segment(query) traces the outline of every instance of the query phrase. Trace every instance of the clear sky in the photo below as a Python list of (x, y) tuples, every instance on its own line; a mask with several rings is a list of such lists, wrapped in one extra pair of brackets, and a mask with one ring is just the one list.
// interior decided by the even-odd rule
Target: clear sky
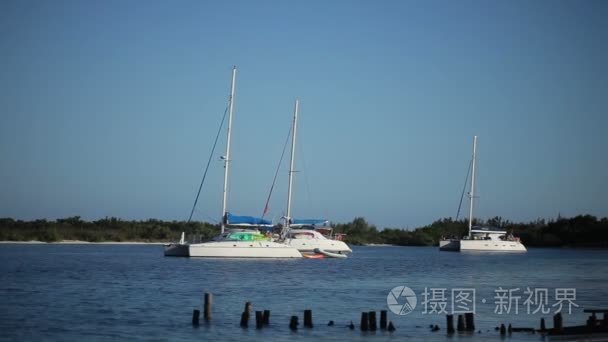
[[(294, 98), (302, 99), (293, 211), (300, 218), (322, 217), (344, 223), (359, 215), (380, 227), (412, 228), (455, 215), (471, 152), (473, 135), (478, 135), (478, 218), (500, 216), (517, 221), (582, 214), (608, 216), (608, 1), (316, 1), (59, 1), (0, 1), (0, 216), (27, 219), (79, 216), (91, 220), (113, 215), (124, 219), (187, 219), (228, 95), (232, 65), (238, 66), (229, 207), (234, 214), (260, 215), (292, 119)], [(222, 165), (217, 151), (194, 218), (215, 223), (221, 215)], [(279, 217), (285, 211), (288, 164), (284, 162), (270, 207), (271, 217)], [(224, 132), (218, 148), (225, 149)]]

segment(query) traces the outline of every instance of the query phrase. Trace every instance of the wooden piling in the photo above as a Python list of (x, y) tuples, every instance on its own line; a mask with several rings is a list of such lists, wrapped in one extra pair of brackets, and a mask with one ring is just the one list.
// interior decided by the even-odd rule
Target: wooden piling
[(506, 336), (506, 328), (504, 324), (501, 324), (500, 329), (500, 335), (504, 336), (505, 334)]
[(540, 325), (540, 330), (542, 331), (546, 331), (546, 327), (545, 320), (544, 318), (541, 318)]
[(386, 330), (387, 328), (387, 310), (381, 310), (380, 315), (380, 329), (382, 330)]
[(204, 317), (205, 321), (207, 321), (211, 320), (212, 312), (213, 295), (210, 293), (205, 293), (204, 296)]
[(457, 326), (457, 330), (460, 332), (465, 331), (465, 323), (464, 316), (461, 314), (459, 314), (458, 317)]
[(473, 331), (475, 330), (474, 317), (474, 313), (470, 312), (466, 313), (465, 314), (465, 330), (468, 331)]
[(270, 313), (271, 313), (270, 310), (264, 310), (263, 313), (263, 323), (266, 327), (267, 326), (269, 325)]
[(368, 331), (369, 322), (368, 313), (369, 312), (363, 312), (361, 313), (360, 330), (363, 331)]
[(244, 311), (248, 313), (249, 314), (251, 313), (252, 309), (252, 303), (250, 302), (246, 302), (245, 304)]
[(313, 328), (312, 315), (312, 310), (304, 310), (304, 327), (307, 328)]
[(252, 303), (250, 302), (246, 302), (245, 305), (244, 310), (241, 316), (240, 326), (244, 328), (247, 328), (250, 315), (252, 308)]
[(243, 328), (247, 328), (248, 327), (249, 313), (246, 311), (244, 311), (241, 316), (240, 326)]
[(350, 326), (348, 326), (350, 330), (354, 330), (355, 328), (355, 326), (353, 322), (351, 320), (349, 325)]
[(368, 311), (369, 329), (371, 331), (376, 331), (377, 329), (376, 311), (370, 311), (369, 313)]
[(555, 330), (561, 331), (563, 328), (563, 319), (561, 313), (558, 313), (553, 316), (553, 326)]
[(513, 326), (509, 323), (507, 331), (509, 335), (511, 335), (513, 330), (512, 327)]
[(389, 321), (388, 326), (388, 328), (387, 328), (389, 332), (394, 332), (396, 329), (392, 322), (393, 321)]
[(297, 330), (298, 326), (298, 316), (291, 316), (290, 323), (289, 325), (290, 329), (294, 331)]
[(256, 329), (262, 329), (263, 327), (263, 312), (261, 311), (255, 311)]
[(193, 309), (192, 324), (194, 326), (198, 326), (199, 324), (199, 322), (200, 310), (195, 309), (194, 311)]
[(448, 314), (446, 315), (447, 327), (447, 332), (448, 334), (452, 334), (455, 332), (454, 327), (453, 314)]

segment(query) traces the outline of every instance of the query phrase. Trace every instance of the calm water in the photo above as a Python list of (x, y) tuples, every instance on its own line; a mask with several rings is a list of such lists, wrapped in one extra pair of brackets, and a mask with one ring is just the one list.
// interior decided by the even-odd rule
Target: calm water
[[(440, 252), (435, 248), (391, 247), (358, 247), (350, 259), (296, 260), (242, 260), (165, 258), (161, 246), (149, 245), (0, 245), (0, 340), (232, 340), (236, 341), (257, 339), (290, 340), (297, 336), (310, 340), (400, 340), (405, 337), (439, 340), (501, 340), (493, 328), (501, 323), (522, 327), (538, 327), (540, 318), (545, 316), (550, 327), (553, 312), (543, 315), (526, 313), (524, 289), (547, 288), (549, 293), (548, 307), (556, 303), (554, 288), (575, 288), (577, 292), (572, 314), (564, 316), (565, 325), (582, 324), (586, 318), (581, 309), (591, 306), (608, 307), (608, 250), (531, 249), (527, 254), (472, 254)], [(475, 288), (476, 328), (482, 333), (445, 337), (445, 315), (425, 314), (422, 295), (425, 288), (446, 288), (447, 310), (451, 308), (451, 288)], [(387, 309), (387, 295), (392, 288), (405, 285), (413, 289), (418, 298), (418, 306), (408, 315), (389, 314), (397, 329), (392, 335), (385, 332), (363, 333), (345, 327), (352, 319), (358, 327), (361, 311)], [(271, 309), (271, 327), (256, 332), (253, 319), (247, 331), (238, 326), (245, 301), (252, 301), (254, 310)], [(214, 293), (213, 322), (195, 329), (191, 325), (192, 310), (201, 306), (202, 296), (207, 291)], [(513, 294), (520, 296), (517, 315), (513, 303), (509, 314), (495, 314), (495, 289), (521, 289)], [(312, 330), (300, 328), (296, 334), (288, 329), (289, 316), (299, 313), (301, 322), (303, 309), (312, 309), (315, 326)], [(539, 335), (514, 334), (512, 340), (543, 340)], [(428, 327), (431, 323), (440, 325), (441, 331), (432, 333)], [(328, 320), (335, 320), (335, 326), (327, 327)]]

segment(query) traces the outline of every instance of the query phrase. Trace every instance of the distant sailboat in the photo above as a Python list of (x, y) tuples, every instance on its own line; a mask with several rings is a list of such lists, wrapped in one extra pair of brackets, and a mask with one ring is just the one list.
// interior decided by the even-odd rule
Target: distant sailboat
[(473, 143), (472, 167), (471, 178), (471, 185), (469, 195), (469, 208), (468, 235), (460, 239), (442, 239), (439, 243), (439, 247), (441, 251), (494, 251), (517, 252), (525, 252), (526, 248), (522, 243), (519, 238), (515, 237), (503, 230), (500, 230), (489, 227), (472, 227), (475, 187), (476, 146), (477, 142), (477, 136), (475, 136)]
[[(270, 225), (269, 221), (249, 216), (235, 216), (227, 211), (227, 196), (230, 160), (230, 148), (236, 77), (236, 66), (232, 71), (231, 93), (230, 98), (227, 134), (226, 153), (222, 158), (224, 165), (224, 182), (223, 189), (221, 231), (219, 236), (208, 242), (188, 244), (173, 244), (165, 247), (165, 256), (214, 257), (243, 258), (302, 258), (301, 253), (295, 248), (286, 244), (273, 241), (255, 228)], [(229, 229), (229, 226), (237, 226), (239, 229)], [(187, 255), (182, 254), (187, 246)]]
[(332, 228), (327, 225), (329, 221), (322, 219), (304, 219), (298, 220), (292, 219), (291, 212), (291, 207), (293, 184), (294, 165), (297, 127), (297, 123), (299, 111), (299, 100), (296, 99), (295, 104), (294, 115), (292, 127), (292, 140), (288, 189), (287, 213), (284, 218), (285, 240), (287, 244), (296, 248), (301, 252), (322, 254), (329, 257), (345, 257), (345, 253), (351, 253), (352, 251), (345, 242), (335, 239), (328, 238), (315, 228), (320, 226), (331, 233)]

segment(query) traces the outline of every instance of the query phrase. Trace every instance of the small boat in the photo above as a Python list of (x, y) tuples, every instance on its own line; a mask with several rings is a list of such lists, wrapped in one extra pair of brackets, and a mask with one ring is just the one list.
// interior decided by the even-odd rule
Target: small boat
[(469, 206), (468, 235), (460, 239), (440, 239), (439, 246), (440, 251), (482, 251), (505, 252), (525, 252), (527, 251), (520, 239), (510, 234), (503, 230), (498, 230), (488, 227), (472, 227), (474, 201), (475, 177), (476, 147), (477, 136), (475, 136), (473, 143), (473, 153), (471, 162), (472, 167), (471, 178), (471, 185), (469, 195)]
[(322, 259), (326, 256), (325, 255), (316, 253), (302, 253), (302, 255), (304, 258), (313, 259)]
[(328, 257), (337, 258), (347, 258), (347, 255), (339, 253), (334, 253), (317, 248), (316, 250), (315, 248), (315, 253), (321, 254)]
[[(294, 169), (297, 124), (299, 111), (299, 100), (296, 98), (292, 128), (291, 152), (288, 185), (288, 190), (287, 213), (284, 219), (283, 233), (282, 236), (285, 240), (285, 243), (296, 248), (303, 253), (309, 253), (319, 249), (331, 253), (352, 253), (352, 251), (344, 241), (340, 241), (343, 234), (337, 235), (340, 239), (333, 239), (331, 235), (332, 228), (327, 226), (328, 221), (323, 219), (306, 219), (296, 220), (291, 218), (291, 211), (293, 175), (296, 171)], [(329, 232), (329, 235), (324, 235), (320, 232), (323, 228), (325, 232)], [(317, 230), (318, 225), (324, 225)], [(306, 227), (310, 229), (303, 229)]]

